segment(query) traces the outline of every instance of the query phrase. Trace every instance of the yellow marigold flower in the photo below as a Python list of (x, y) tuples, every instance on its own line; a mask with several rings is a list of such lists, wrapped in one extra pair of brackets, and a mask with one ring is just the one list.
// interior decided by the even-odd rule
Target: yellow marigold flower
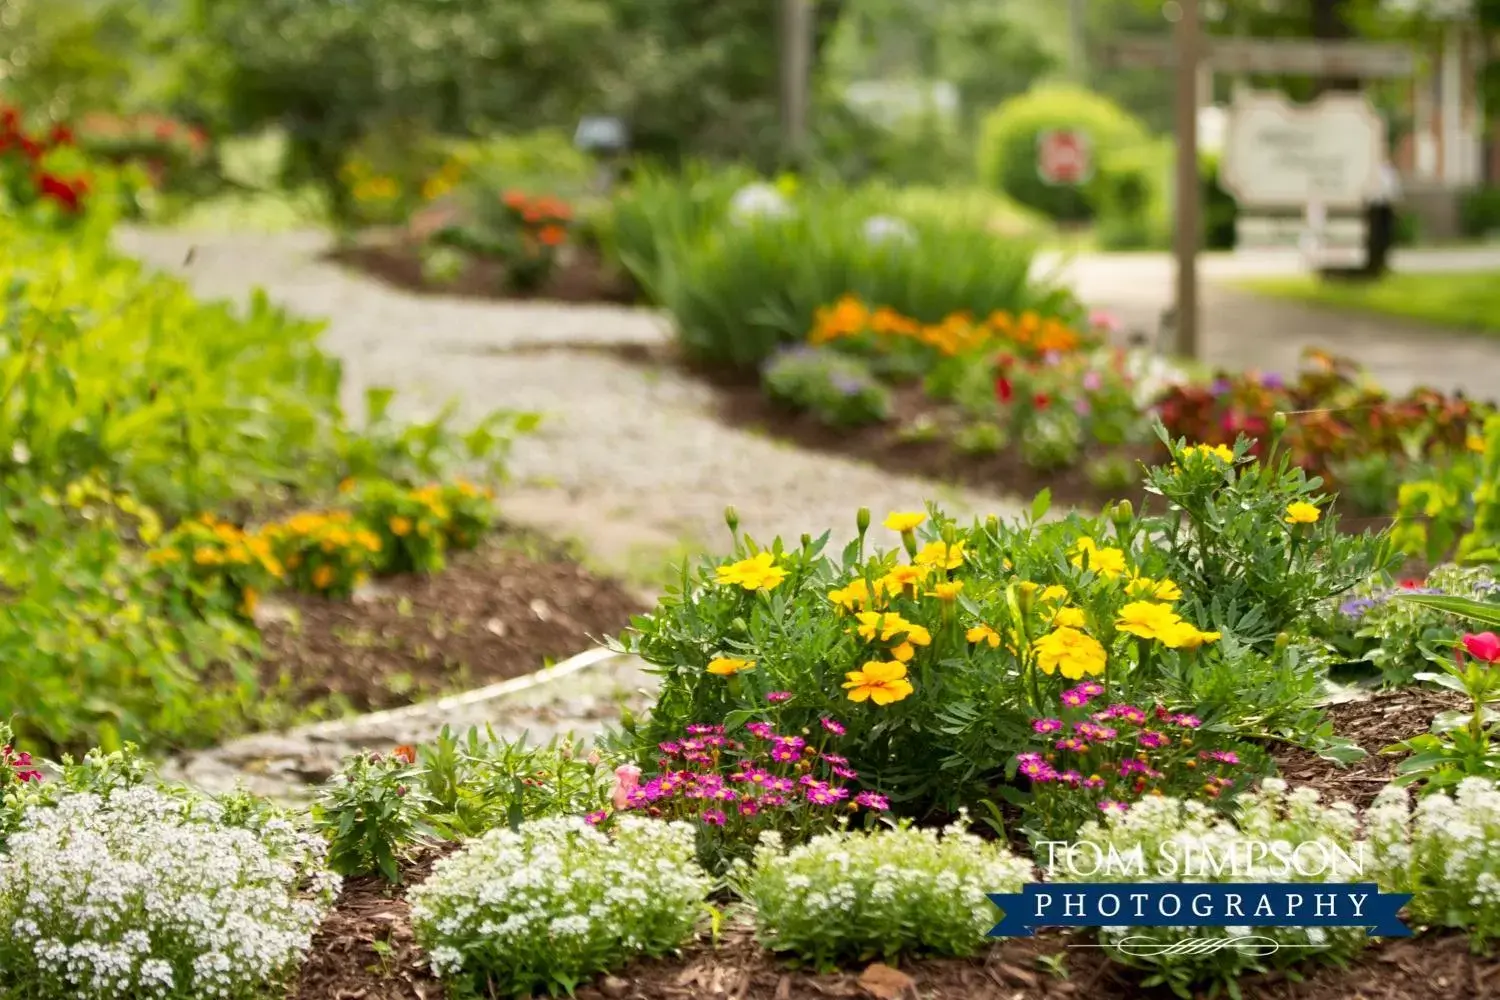
[(1033, 646), (1039, 669), (1048, 674), (1059, 673), (1067, 679), (1077, 679), (1087, 676), (1096, 676), (1105, 672), (1106, 654), (1104, 648), (1097, 640), (1076, 628), (1066, 626), (1057, 628), (1035, 640)]
[(1052, 619), (1053, 628), (1062, 627), (1068, 627), (1078, 629), (1085, 627), (1086, 622), (1084, 613), (1081, 609), (1074, 607), (1069, 607), (1058, 610)]
[(963, 581), (946, 581), (935, 584), (931, 595), (943, 601), (955, 601), (964, 587)]
[(205, 547), (200, 547), (194, 550), (194, 562), (199, 565), (204, 566), (217, 565), (222, 562), (220, 554), (215, 550)]
[(1161, 640), (1170, 635), (1175, 635), (1174, 631), (1182, 622), (1178, 615), (1165, 605), (1146, 601), (1137, 601), (1129, 603), (1122, 607), (1116, 622), (1117, 629), (1143, 638)]
[(319, 589), (326, 589), (333, 583), (335, 575), (334, 570), (330, 567), (325, 565), (317, 568), (312, 575), (312, 582), (315, 587)]
[(1287, 509), (1285, 519), (1286, 523), (1295, 525), (1316, 523), (1322, 514), (1316, 505), (1301, 500), (1290, 504)]
[(388, 526), (393, 534), (399, 537), (404, 537), (411, 531), (412, 525), (410, 519), (400, 516), (392, 516), (388, 522)]
[(737, 673), (753, 669), (755, 665), (754, 661), (745, 659), (729, 657), (717, 657), (710, 661), (706, 668), (708, 673), (723, 676), (731, 676)]
[(1221, 638), (1221, 633), (1216, 631), (1210, 632), (1201, 631), (1188, 622), (1180, 622), (1167, 630), (1160, 638), (1164, 646), (1175, 649), (1195, 649), (1207, 643), (1211, 643)]
[(895, 567), (884, 577), (878, 581), (881, 589), (892, 592), (899, 593), (909, 588), (914, 589), (924, 582), (928, 574), (928, 567), (899, 565)]
[(1000, 635), (988, 625), (981, 623), (968, 629), (965, 636), (967, 641), (974, 644), (985, 642), (993, 648), (998, 648), (1000, 641)]
[(1465, 445), (1468, 451), (1482, 454), (1485, 450), (1485, 440), (1483, 436), (1476, 432), (1470, 432), (1466, 438)]
[(156, 565), (160, 565), (171, 562), (175, 562), (181, 557), (179, 552), (175, 549), (167, 548), (152, 551), (148, 557), (149, 561)]
[(939, 568), (947, 570), (958, 568), (964, 561), (964, 544), (960, 541), (949, 543), (941, 541), (935, 541), (927, 544), (918, 552), (913, 561), (918, 565)]
[(895, 660), (904, 663), (908, 663), (915, 657), (915, 646), (909, 641), (904, 641), (890, 650), (891, 657)]
[(927, 516), (924, 512), (893, 512), (888, 514), (883, 523), (887, 529), (898, 532), (904, 532), (913, 530), (924, 522)]
[(870, 602), (869, 586), (863, 578), (857, 578), (850, 581), (845, 587), (829, 591), (827, 596), (832, 603), (846, 610), (853, 611), (864, 607)]
[(737, 585), (747, 590), (771, 590), (787, 576), (787, 571), (775, 565), (775, 558), (771, 552), (761, 552), (749, 558), (718, 567), (716, 571), (716, 582), (722, 585)]
[(913, 693), (914, 688), (907, 679), (907, 667), (901, 662), (869, 661), (861, 669), (847, 672), (843, 688), (848, 691), (848, 700), (855, 702), (873, 701), (877, 706), (885, 706), (904, 699)]
[(1067, 600), (1069, 594), (1065, 587), (1058, 585), (1051, 585), (1042, 590), (1040, 596), (1040, 600), (1046, 602), (1058, 602)]
[(1124, 552), (1117, 548), (1099, 548), (1093, 539), (1084, 537), (1075, 544), (1071, 561), (1074, 566), (1088, 569), (1108, 579), (1114, 579), (1126, 571)]
[(1126, 586), (1126, 593), (1129, 597), (1143, 600), (1174, 601), (1179, 600), (1182, 596), (1181, 590), (1173, 581), (1164, 579), (1159, 581), (1139, 576), (1131, 579)]
[(1188, 446), (1184, 451), (1184, 456), (1194, 455), (1211, 456), (1219, 459), (1227, 463), (1231, 463), (1235, 460), (1233, 450), (1224, 444), (1214, 445), (1200, 443)]
[(216, 525), (213, 530), (214, 534), (221, 540), (227, 542), (234, 542), (240, 537), (240, 533), (238, 529), (229, 524), (222, 523)]

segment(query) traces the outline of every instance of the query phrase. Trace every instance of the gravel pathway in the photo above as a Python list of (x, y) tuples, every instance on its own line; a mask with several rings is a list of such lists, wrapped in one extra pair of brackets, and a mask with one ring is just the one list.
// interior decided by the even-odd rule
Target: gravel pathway
[(545, 415), (540, 431), (518, 442), (512, 465), (519, 487), (506, 493), (505, 509), (510, 519), (581, 543), (595, 565), (628, 575), (646, 560), (693, 548), (719, 551), (728, 545), (723, 508), (735, 504), (745, 530), (762, 541), (834, 528), (836, 541), (852, 536), (855, 509), (913, 509), (932, 498), (956, 515), (1017, 513), (1023, 505), (1010, 498), (888, 474), (867, 465), (803, 451), (717, 422), (711, 414), (709, 389), (676, 371), (649, 369), (575, 345), (654, 344), (670, 336), (666, 320), (651, 311), (544, 303), (497, 303), (415, 296), (378, 285), (319, 259), (328, 239), (322, 234), (213, 234), (124, 229), (117, 238), (121, 248), (149, 264), (184, 275), (201, 295), (242, 300), (257, 286), (294, 313), (329, 318), (323, 346), (345, 362), (347, 406), (357, 414), (365, 386), (386, 384), (399, 390), (398, 405), (413, 415), (429, 413), (455, 397), (470, 418), (497, 407), (537, 410)]

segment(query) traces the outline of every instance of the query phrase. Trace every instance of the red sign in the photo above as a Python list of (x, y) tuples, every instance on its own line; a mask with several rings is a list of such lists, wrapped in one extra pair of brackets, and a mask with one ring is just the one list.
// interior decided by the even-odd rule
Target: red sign
[(1087, 181), (1091, 175), (1092, 167), (1089, 142), (1085, 134), (1077, 130), (1060, 129), (1041, 132), (1038, 137), (1038, 174), (1045, 183), (1055, 185), (1078, 185)]

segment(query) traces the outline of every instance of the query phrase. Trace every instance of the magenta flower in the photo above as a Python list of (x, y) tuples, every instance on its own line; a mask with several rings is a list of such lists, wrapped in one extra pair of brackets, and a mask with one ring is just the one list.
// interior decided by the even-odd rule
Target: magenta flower
[(1122, 704), (1111, 705), (1105, 712), (1100, 713), (1096, 717), (1120, 719), (1136, 724), (1143, 724), (1146, 720), (1146, 713), (1138, 707)]
[(854, 780), (858, 778), (858, 773), (850, 768), (842, 766), (833, 766), (832, 771), (837, 777), (847, 780)]
[(1058, 750), (1082, 753), (1087, 752), (1090, 748), (1089, 744), (1084, 740), (1074, 737), (1069, 737), (1055, 742), (1055, 748)]
[(616, 783), (613, 795), (613, 801), (616, 809), (628, 808), (631, 793), (637, 790), (642, 772), (640, 768), (629, 764), (618, 766), (615, 772)]
[(844, 726), (836, 720), (825, 717), (820, 720), (822, 727), (826, 730), (835, 735), (840, 736), (844, 735), (846, 731)]
[(765, 781), (764, 786), (768, 791), (776, 793), (788, 793), (793, 792), (796, 786), (792, 779), (779, 776), (770, 776)]
[(685, 731), (692, 735), (715, 735), (724, 733), (723, 727), (719, 725), (699, 724), (693, 724), (686, 726)]
[(767, 808), (779, 807), (786, 804), (786, 800), (783, 795), (777, 794), (765, 794), (760, 797), (759, 802), (762, 807)]
[(1229, 751), (1211, 750), (1213, 751), (1203, 751), (1199, 753), (1200, 758), (1215, 761), (1221, 763), (1233, 765), (1237, 765), (1241, 762), (1236, 753)]
[(774, 691), (766, 694), (767, 701), (774, 703), (780, 703), (790, 700), (793, 696), (792, 692), (784, 691)]
[(1106, 783), (1104, 779), (1096, 775), (1083, 780), (1080, 786), (1086, 789), (1092, 789), (1096, 790), (1105, 787)]
[(832, 765), (843, 766), (848, 764), (847, 758), (841, 756), (830, 754), (823, 754), (821, 759)]
[(1169, 743), (1169, 739), (1162, 733), (1150, 730), (1143, 730), (1138, 735), (1138, 741), (1141, 746), (1150, 749), (1155, 749), (1163, 747)]
[(679, 743), (669, 741), (660, 743), (658, 748), (664, 753), (670, 756), (675, 756), (682, 752), (682, 748)]
[(1082, 707), (1088, 703), (1089, 698), (1076, 689), (1067, 689), (1061, 693), (1059, 697), (1061, 702), (1064, 706), (1073, 708)]
[(1097, 725), (1092, 723), (1084, 722), (1075, 725), (1074, 730), (1080, 736), (1091, 740), (1104, 741), (1113, 739), (1118, 735), (1117, 730), (1111, 727)]
[(608, 818), (608, 812), (602, 809), (595, 812), (589, 813), (585, 818), (586, 823), (592, 826), (597, 826)]
[(793, 762), (797, 760), (799, 756), (798, 749), (786, 743), (778, 741), (771, 749), (770, 754), (773, 760), (782, 763)]
[(1090, 392), (1096, 392), (1103, 386), (1103, 379), (1101, 374), (1097, 371), (1093, 370), (1088, 370), (1082, 377), (1082, 385), (1084, 389)]
[(1019, 772), (1034, 781), (1043, 782), (1053, 780), (1056, 776), (1054, 769), (1043, 761), (1028, 761), (1020, 765)]
[(752, 722), (745, 725), (746, 730), (756, 737), (766, 740), (771, 740), (777, 738), (773, 728), (769, 723), (763, 722)]
[(848, 789), (838, 787), (824, 786), (818, 787), (809, 787), (806, 792), (806, 798), (815, 805), (832, 805), (843, 799), (848, 797)]
[(1060, 731), (1063, 727), (1063, 722), (1058, 719), (1044, 718), (1033, 720), (1032, 727), (1034, 732), (1045, 735), (1054, 732)]
[(760, 807), (758, 801), (754, 799), (741, 799), (738, 804), (738, 810), (741, 816), (752, 816), (758, 813)]
[(878, 811), (883, 811), (889, 809), (889, 801), (885, 796), (872, 792), (867, 791), (857, 794), (854, 801), (862, 807)]
[(1109, 800), (1105, 800), (1098, 803), (1098, 808), (1106, 814), (1122, 815), (1129, 811), (1129, 806), (1124, 802)]
[(1198, 717), (1187, 714), (1178, 714), (1171, 719), (1172, 723), (1183, 728), (1196, 729), (1202, 725), (1201, 721)]
[(1019, 764), (1024, 765), (1035, 762), (1042, 762), (1043, 758), (1041, 754), (1032, 752), (1018, 754), (1016, 758)]
[(1079, 786), (1083, 780), (1082, 775), (1078, 771), (1069, 769), (1059, 773), (1057, 777), (1060, 782), (1075, 787)]
[(705, 824), (717, 826), (723, 826), (728, 818), (722, 810), (716, 809), (707, 809), (701, 814), (700, 818)]

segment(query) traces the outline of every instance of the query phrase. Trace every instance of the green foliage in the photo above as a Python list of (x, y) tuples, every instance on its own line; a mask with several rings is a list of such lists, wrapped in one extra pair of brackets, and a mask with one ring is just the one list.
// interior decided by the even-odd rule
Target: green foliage
[(415, 755), (411, 748), (399, 748), (391, 754), (361, 754), (352, 757), (324, 789), (312, 812), (315, 827), (329, 839), (328, 865), (340, 875), (380, 874), (391, 883), (401, 882), (400, 862), (433, 833), (425, 821), (428, 801), (423, 781), (424, 771), (415, 765)]
[(1485, 187), (1465, 193), (1461, 200), (1459, 210), (1459, 224), (1464, 235), (1473, 238), (1490, 238), (1500, 230), (1500, 189)]
[(942, 832), (901, 827), (864, 832), (837, 831), (823, 834), (785, 853), (771, 837), (756, 853), (754, 868), (742, 868), (735, 880), (740, 894), (754, 906), (758, 935), (764, 946), (822, 971), (832, 971), (842, 962), (894, 961), (924, 953), (962, 957), (980, 950), (998, 916), (984, 894), (1017, 892), (1032, 879), (1030, 861), (1013, 855), (1003, 843), (985, 842), (956, 824)]
[(471, 838), (500, 827), (517, 828), (522, 822), (551, 817), (584, 815), (599, 810), (607, 804), (612, 783), (608, 772), (599, 767), (597, 754), (577, 756), (571, 740), (555, 738), (547, 744), (531, 745), (524, 738), (514, 741), (497, 738), (492, 730), (471, 729), (461, 737), (445, 727), (438, 737), (418, 750), (428, 802), (427, 822), (453, 840)]
[(769, 397), (792, 408), (813, 414), (822, 423), (833, 427), (856, 426), (881, 422), (889, 418), (891, 410), (891, 394), (858, 358), (829, 349), (799, 347), (791, 348), (773, 356), (763, 370), (762, 384)]
[(1121, 150), (1142, 145), (1147, 137), (1144, 125), (1104, 97), (1074, 87), (1044, 86), (1009, 100), (995, 108), (984, 120), (978, 148), (978, 167), (981, 183), (1003, 192), (1025, 205), (1061, 221), (1083, 221), (1093, 218), (1102, 207), (1096, 186), (1049, 186), (1038, 175), (1038, 136), (1047, 129), (1080, 129), (1089, 140), (1095, 165), (1103, 164)]
[[(1305, 630), (1305, 608), (1346, 591), (1376, 573), (1392, 571), (1400, 561), (1386, 538), (1368, 533), (1356, 536), (1339, 532), (1336, 516), (1324, 510), (1327, 498), (1318, 493), (1322, 480), (1311, 478), (1284, 453), (1274, 453), (1266, 462), (1243, 462), (1252, 442), (1240, 438), (1229, 461), (1202, 445), (1190, 448), (1185, 440), (1173, 442), (1161, 427), (1157, 432), (1177, 460), (1177, 465), (1149, 469), (1145, 488), (1170, 504), (1157, 525), (1171, 574), (1205, 618), (1231, 628), (1262, 651), (1269, 649), (1280, 634)], [(1296, 523), (1299, 510), (1313, 519), (1311, 523)]]

